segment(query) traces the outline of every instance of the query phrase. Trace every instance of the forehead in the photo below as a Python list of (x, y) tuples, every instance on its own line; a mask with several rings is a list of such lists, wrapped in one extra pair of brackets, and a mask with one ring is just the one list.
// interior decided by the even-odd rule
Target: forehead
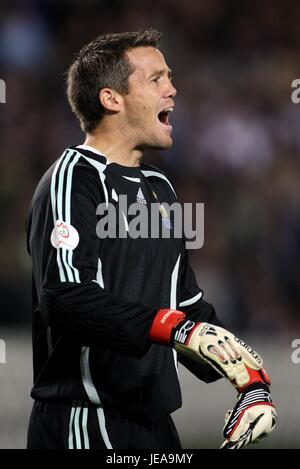
[(130, 50), (126, 52), (128, 57), (134, 68), (134, 71), (132, 75), (141, 76), (146, 76), (156, 71), (169, 70), (164, 57), (162, 53), (157, 49), (153, 47), (139, 47)]

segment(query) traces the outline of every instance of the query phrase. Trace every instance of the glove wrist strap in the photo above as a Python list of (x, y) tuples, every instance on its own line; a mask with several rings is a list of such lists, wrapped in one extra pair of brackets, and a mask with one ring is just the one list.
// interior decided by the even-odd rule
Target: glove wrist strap
[(262, 368), (258, 370), (255, 370), (248, 367), (246, 367), (250, 378), (247, 384), (241, 387), (236, 387), (239, 392), (243, 392), (251, 386), (252, 384), (257, 383), (266, 384), (264, 385), (270, 386), (271, 382), (269, 377), (266, 371)]
[(162, 309), (158, 311), (155, 317), (150, 330), (149, 337), (151, 341), (163, 344), (169, 345), (172, 341), (172, 333), (175, 327), (181, 322), (185, 319), (185, 313), (176, 310), (168, 309)]

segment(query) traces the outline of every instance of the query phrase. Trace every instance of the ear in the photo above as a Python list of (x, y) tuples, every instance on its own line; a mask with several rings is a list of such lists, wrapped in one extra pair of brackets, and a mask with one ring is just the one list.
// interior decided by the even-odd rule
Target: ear
[(104, 109), (108, 111), (114, 112), (118, 112), (121, 110), (123, 102), (123, 98), (122, 97), (119, 93), (112, 89), (108, 88), (104, 88), (100, 90), (99, 95), (99, 100)]

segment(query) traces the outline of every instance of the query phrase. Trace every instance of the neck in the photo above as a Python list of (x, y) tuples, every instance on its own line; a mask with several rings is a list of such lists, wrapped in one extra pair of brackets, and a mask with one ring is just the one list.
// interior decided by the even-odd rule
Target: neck
[(124, 131), (123, 135), (116, 125), (113, 129), (104, 127), (106, 125), (99, 125), (93, 132), (92, 134), (88, 133), (85, 140), (84, 144), (94, 148), (106, 156), (109, 162), (114, 162), (124, 166), (133, 167), (139, 167), (143, 153), (142, 151), (134, 147)]

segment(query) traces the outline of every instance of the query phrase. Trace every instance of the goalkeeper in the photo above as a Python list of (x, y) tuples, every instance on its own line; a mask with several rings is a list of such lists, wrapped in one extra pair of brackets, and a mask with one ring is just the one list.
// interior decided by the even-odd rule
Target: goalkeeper
[[(171, 80), (171, 72), (158, 48), (160, 33), (150, 30), (137, 33), (108, 34), (97, 38), (82, 49), (68, 72), (68, 100), (86, 135), (85, 144), (68, 147), (42, 178), (32, 199), (27, 218), (27, 243), (33, 266), (32, 302), (33, 306), (33, 358), (34, 382), (31, 395), (34, 400), (28, 431), (28, 448), (122, 449), (180, 449), (180, 442), (170, 414), (182, 405), (177, 370), (177, 359), (202, 381), (211, 382), (222, 377), (229, 380), (238, 393), (238, 400), (226, 418), (223, 448), (240, 448), (269, 434), (275, 425), (276, 413), (270, 395), (270, 380), (263, 368), (261, 358), (249, 347), (224, 328), (217, 318), (213, 306), (206, 302), (189, 265), (184, 240), (175, 237), (163, 203), (170, 205), (178, 200), (170, 182), (163, 172), (141, 161), (145, 148), (168, 149), (172, 143), (169, 115), (173, 109), (176, 92)], [(149, 237), (130, 237), (131, 218), (119, 201), (125, 194), (127, 203), (149, 208), (156, 203), (160, 208), (160, 233), (168, 231), (169, 236)], [(120, 216), (114, 219), (115, 228), (127, 236), (119, 236), (104, 230), (101, 204), (119, 209)]]

